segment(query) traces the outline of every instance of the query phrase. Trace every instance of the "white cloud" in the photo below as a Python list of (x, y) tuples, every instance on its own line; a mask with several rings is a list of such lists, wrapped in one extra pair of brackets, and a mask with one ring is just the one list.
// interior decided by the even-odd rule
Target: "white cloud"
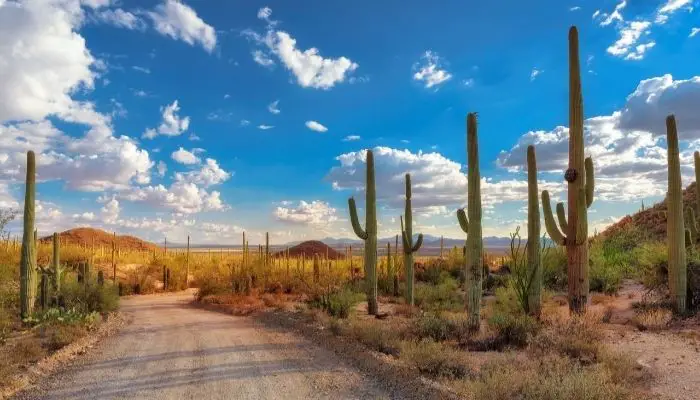
[(665, 4), (659, 9), (658, 14), (671, 14), (683, 8), (687, 8), (692, 10), (692, 4), (693, 0), (667, 0)]
[(242, 126), (246, 126), (250, 125), (250, 121), (243, 119), (240, 121), (240, 125)]
[(7, 121), (39, 120), (49, 115), (68, 112), (75, 105), (70, 95), (80, 89), (92, 89), (97, 76), (95, 59), (87, 48), (84, 38), (76, 33), (83, 20), (83, 14), (79, 2), (27, 0), (21, 3), (13, 2), (0, 2), (0, 76), (2, 87), (0, 91), (0, 123)]
[(414, 64), (413, 69), (416, 71), (413, 75), (413, 79), (419, 81), (423, 82), (426, 88), (431, 88), (437, 85), (439, 85), (451, 79), (452, 75), (442, 67), (442, 59), (435, 53), (429, 50), (421, 56), (422, 62)]
[(475, 80), (472, 78), (467, 78), (469, 79), (464, 79), (463, 82), (462, 82), (465, 87), (473, 87), (475, 83)]
[(328, 131), (328, 128), (316, 121), (310, 120), (312, 121), (306, 121), (305, 126), (309, 129), (318, 132), (323, 133)]
[(179, 182), (193, 183), (202, 186), (207, 187), (220, 184), (228, 180), (233, 174), (222, 169), (218, 164), (216, 160), (209, 158), (207, 158), (204, 165), (199, 170), (186, 172), (187, 173), (175, 173), (175, 180)]
[(540, 70), (536, 68), (533, 68), (530, 75), (530, 81), (534, 81), (540, 74), (544, 72), (543, 70)]
[(262, 125), (258, 125), (258, 129), (263, 130), (267, 130), (272, 129), (275, 127), (270, 125), (260, 124)]
[(153, 139), (159, 134), (167, 136), (177, 136), (183, 133), (189, 128), (190, 118), (186, 117), (181, 118), (178, 114), (180, 108), (177, 99), (172, 104), (162, 107), (161, 106), (162, 117), (162, 121), (157, 130), (150, 128), (145, 131), (142, 137), (149, 139)]
[(177, 0), (165, 0), (163, 3), (155, 7), (154, 11), (146, 13), (153, 21), (155, 29), (161, 34), (177, 40), (181, 40), (191, 45), (199, 44), (207, 51), (211, 53), (216, 46), (217, 40), (215, 29), (203, 21), (192, 8), (184, 4)]
[(607, 48), (607, 52), (612, 55), (622, 57), (627, 60), (642, 60), (647, 50), (656, 44), (652, 41), (642, 44), (637, 44), (643, 35), (649, 34), (651, 25), (650, 21), (633, 21), (628, 23), (619, 31), (620, 37), (615, 43)]
[(254, 61), (262, 66), (271, 67), (275, 63), (272, 59), (272, 55), (276, 56), (281, 62), (295, 77), (298, 84), (304, 88), (329, 89), (340, 83), (344, 82), (348, 76), (360, 66), (348, 58), (343, 56), (336, 58), (326, 58), (322, 56), (317, 48), (312, 47), (305, 50), (300, 50), (295, 39), (287, 32), (273, 30), (278, 21), (270, 20), (272, 10), (268, 7), (259, 9), (258, 18), (268, 22), (266, 34), (262, 35), (250, 29), (243, 30), (242, 35), (265, 49), (256, 49), (252, 51)]
[(158, 176), (163, 177), (164, 177), (167, 171), (167, 165), (165, 162), (161, 161), (159, 161), (157, 165), (157, 170)]
[(690, 31), (689, 37), (691, 38), (695, 36), (699, 33), (700, 33), (700, 28), (696, 27), (692, 27), (694, 28), (691, 28), (691, 33)]
[(192, 165), (200, 163), (202, 161), (192, 152), (188, 151), (181, 147), (180, 146), (179, 150), (175, 151), (171, 154), (171, 158), (175, 161), (181, 164), (188, 165)]
[(92, 16), (94, 20), (121, 28), (132, 30), (138, 30), (142, 31), (146, 29), (146, 24), (144, 20), (135, 14), (120, 8), (115, 9), (110, 9), (97, 12)]
[(273, 114), (278, 114), (281, 112), (278, 107), (279, 101), (280, 100), (277, 100), (268, 105), (268, 111)]
[(600, 26), (607, 26), (611, 24), (616, 21), (621, 22), (625, 21), (621, 13), (621, 11), (627, 6), (626, 0), (622, 0), (621, 2), (617, 4), (612, 13), (608, 14), (609, 13), (601, 13), (598, 9), (593, 15), (593, 19), (600, 19)]
[(104, 205), (101, 210), (102, 219), (104, 223), (109, 224), (114, 224), (118, 221), (121, 210), (121, 208), (118, 200), (114, 196), (109, 199), (104, 199)]
[(327, 225), (338, 220), (336, 213), (336, 209), (331, 207), (327, 202), (317, 200), (310, 202), (302, 201), (295, 207), (276, 207), (274, 214), (276, 218), (280, 221), (305, 225), (318, 226)]
[(581, 7), (579, 6), (572, 6), (574, 7), (570, 7), (569, 10), (572, 11), (577, 11), (581, 9)]
[(73, 214), (72, 217), (75, 221), (80, 222), (90, 222), (95, 220), (96, 218), (95, 214), (92, 212), (83, 212), (85, 213), (77, 214)]
[(149, 74), (151, 73), (150, 69), (144, 67), (136, 66), (132, 66), (132, 68), (133, 70), (147, 74)]
[(260, 65), (266, 67), (271, 67), (276, 64), (275, 63), (266, 53), (260, 50), (255, 50), (251, 53), (253, 56), (253, 60)]
[(313, 47), (302, 51), (296, 47), (296, 40), (287, 33), (282, 31), (268, 33), (265, 41), (269, 48), (294, 75), (299, 86), (320, 89), (330, 89), (338, 83), (342, 83), (348, 75), (357, 69), (359, 65), (348, 58), (343, 56), (335, 59), (322, 57), (318, 49)]
[(357, 135), (348, 135), (342, 140), (346, 142), (352, 141), (356, 141), (361, 139), (361, 137)]
[[(700, 138), (700, 117), (696, 111), (700, 105), (700, 77), (674, 81), (670, 74), (642, 81), (633, 93), (628, 96), (624, 107), (611, 115), (588, 118), (585, 122), (586, 155), (592, 156), (596, 170), (596, 196), (602, 200), (615, 201), (627, 201), (637, 198), (665, 194), (667, 173), (666, 149), (661, 147), (665, 133), (665, 117), (673, 112), (678, 120), (679, 136), (683, 142), (697, 143)], [(526, 146), (535, 144), (538, 154), (545, 155), (538, 159), (538, 169), (542, 171), (561, 172), (566, 168), (568, 157), (568, 128), (560, 126), (550, 131), (532, 131), (523, 135), (515, 146), (499, 156), (497, 164), (505, 168), (522, 170), (525, 164)], [(684, 165), (683, 169), (685, 177), (692, 173), (692, 148), (683, 151)]]

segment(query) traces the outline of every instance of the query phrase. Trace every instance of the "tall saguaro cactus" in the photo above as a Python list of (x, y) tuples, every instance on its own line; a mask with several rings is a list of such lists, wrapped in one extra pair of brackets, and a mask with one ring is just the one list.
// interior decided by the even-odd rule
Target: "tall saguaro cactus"
[(61, 279), (62, 269), (60, 263), (60, 242), (58, 233), (53, 232), (53, 258), (52, 262), (53, 276), (53, 287), (56, 293), (60, 292), (61, 286)]
[(679, 314), (685, 312), (686, 308), (687, 284), (687, 269), (685, 240), (686, 232), (684, 226), (682, 188), (679, 154), (678, 136), (675, 118), (672, 114), (666, 118), (668, 157), (668, 186), (667, 205), (668, 209), (667, 224), (669, 291), (676, 310)]
[(410, 174), (406, 173), (405, 178), (406, 191), (405, 208), (405, 226), (404, 223), (404, 216), (400, 217), (401, 223), (401, 231), (403, 243), (404, 263), (406, 274), (406, 302), (411, 305), (414, 305), (414, 267), (413, 254), (419, 250), (423, 241), (423, 235), (419, 234), (417, 239), (414, 244), (413, 237), (412, 224), (411, 179)]
[(467, 160), (468, 164), (467, 189), (468, 201), (466, 215), (464, 209), (459, 209), (457, 213), (459, 223), (462, 229), (467, 235), (466, 243), (465, 272), (466, 309), (468, 314), (468, 328), (477, 332), (480, 328), (480, 321), (483, 269), (482, 207), (481, 200), (477, 132), (477, 118), (476, 113), (469, 113), (467, 117)]
[(557, 226), (552, 213), (549, 194), (546, 190), (542, 192), (542, 199), (545, 225), (551, 239), (560, 245), (567, 247), (567, 271), (569, 306), (570, 311), (576, 313), (584, 313), (587, 305), (589, 289), (588, 268), (588, 230), (587, 209), (592, 204), (594, 195), (594, 178), (593, 163), (590, 157), (584, 159), (583, 101), (581, 87), (578, 36), (577, 27), (571, 27), (569, 33), (569, 133), (569, 165), (564, 177), (568, 184), (568, 221), (565, 217), (563, 203), (557, 204), (557, 213), (563, 233)]
[(374, 159), (372, 150), (367, 150), (366, 155), (366, 180), (365, 229), (363, 230), (360, 224), (354, 198), (350, 198), (348, 201), (352, 226), (355, 233), (360, 239), (364, 240), (364, 249), (365, 283), (367, 292), (368, 304), (368, 313), (371, 315), (377, 315), (378, 311), (377, 294), (377, 227), (376, 204), (375, 174), (374, 169)]
[(22, 318), (27, 318), (33, 309), (36, 297), (37, 285), (36, 278), (37, 272), (35, 232), (35, 182), (36, 170), (35, 153), (32, 151), (27, 151), (26, 182), (23, 223), (23, 237), (21, 250), (20, 267), (20, 312)]
[(540, 231), (541, 227), (539, 206), (537, 174), (535, 147), (531, 145), (527, 147), (528, 207), (528, 226), (527, 252), (528, 302), (527, 300), (528, 312), (539, 317), (541, 310), (542, 272), (540, 256)]

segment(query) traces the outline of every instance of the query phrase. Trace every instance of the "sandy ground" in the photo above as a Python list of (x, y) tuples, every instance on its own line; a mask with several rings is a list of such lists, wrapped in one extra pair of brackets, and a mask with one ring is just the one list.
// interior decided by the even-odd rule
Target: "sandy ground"
[(193, 298), (188, 294), (160, 296), (156, 295), (138, 296), (122, 300), (122, 311), (132, 322), (117, 334), (107, 339), (87, 356), (72, 366), (48, 379), (39, 386), (17, 396), (18, 399), (109, 399), (113, 398), (138, 399), (330, 399), (390, 398), (388, 394), (377, 381), (364, 376), (340, 360), (334, 355), (293, 334), (264, 328), (252, 319), (192, 308), (187, 303)]

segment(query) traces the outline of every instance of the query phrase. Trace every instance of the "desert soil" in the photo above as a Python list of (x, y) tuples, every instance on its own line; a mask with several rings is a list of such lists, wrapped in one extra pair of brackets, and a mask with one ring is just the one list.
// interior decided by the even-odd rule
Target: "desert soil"
[(18, 395), (17, 399), (105, 399), (109, 398), (140, 399), (323, 399), (390, 398), (388, 391), (377, 381), (364, 375), (339, 359), (335, 354), (321, 348), (294, 334), (267, 328), (247, 317), (237, 317), (190, 307), (191, 294), (136, 296), (122, 300), (121, 310), (131, 322), (118, 333), (109, 338), (74, 365), (44, 381), (38, 386)]

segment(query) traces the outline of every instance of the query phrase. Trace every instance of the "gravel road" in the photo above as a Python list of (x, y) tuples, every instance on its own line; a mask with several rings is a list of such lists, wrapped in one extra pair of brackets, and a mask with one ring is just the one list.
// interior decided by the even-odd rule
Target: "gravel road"
[(122, 300), (121, 310), (131, 322), (117, 334), (108, 338), (73, 365), (43, 382), (38, 386), (16, 397), (20, 399), (284, 399), (382, 399), (390, 397), (379, 382), (365, 376), (342, 361), (335, 355), (294, 334), (263, 327), (247, 317), (237, 317), (190, 307), (191, 294), (137, 296)]

